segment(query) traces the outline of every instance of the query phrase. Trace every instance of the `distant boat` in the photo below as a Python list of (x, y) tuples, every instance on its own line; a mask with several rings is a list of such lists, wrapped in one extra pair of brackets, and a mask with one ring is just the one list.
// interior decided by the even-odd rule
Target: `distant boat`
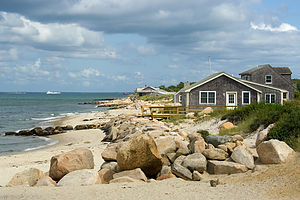
[(54, 95), (61, 94), (61, 92), (57, 91), (47, 91), (47, 93), (45, 94), (50, 95)]

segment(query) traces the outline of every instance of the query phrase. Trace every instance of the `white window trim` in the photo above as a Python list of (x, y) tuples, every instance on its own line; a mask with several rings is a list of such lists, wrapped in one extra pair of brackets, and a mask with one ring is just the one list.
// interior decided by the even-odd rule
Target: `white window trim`
[[(242, 91), (242, 105), (247, 105), (251, 104), (251, 92), (249, 91)], [(244, 103), (244, 93), (249, 93), (249, 103)]]
[[(217, 91), (199, 91), (199, 104), (202, 105), (216, 105), (216, 92)], [(215, 103), (208, 103), (209, 94), (208, 96), (208, 94), (209, 92), (213, 92), (215, 94), (214, 97), (215, 95), (214, 102)], [(207, 103), (201, 103), (201, 93), (203, 93), (206, 92), (207, 94)]]
[(183, 102), (182, 101), (182, 95), (179, 95), (178, 100), (179, 103)]
[[(265, 84), (272, 84), (272, 75), (265, 75)], [(271, 82), (266, 82), (267, 78), (266, 80), (267, 76), (270, 76), (271, 78)]]
[(270, 95), (270, 101), (271, 101), (271, 95), (274, 95), (275, 96), (275, 100), (274, 104), (276, 104), (276, 94), (274, 93), (266, 93), (265, 96), (265, 103), (271, 103), (271, 102), (266, 102), (266, 96), (269, 95)]

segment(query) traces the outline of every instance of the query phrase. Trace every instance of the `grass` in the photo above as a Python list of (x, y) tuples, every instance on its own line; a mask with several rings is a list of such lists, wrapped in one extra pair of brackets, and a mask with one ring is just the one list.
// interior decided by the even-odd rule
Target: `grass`
[(135, 98), (139, 100), (148, 101), (153, 101), (164, 100), (168, 102), (171, 102), (173, 98), (173, 95), (169, 95), (155, 96), (143, 95), (145, 96), (138, 96), (137, 94), (134, 94), (130, 95), (130, 98)]
[(195, 115), (194, 118), (195, 116), (194, 122), (196, 123), (200, 121), (205, 121), (209, 120), (213, 118), (220, 118), (225, 115), (230, 111), (222, 109), (221, 109), (217, 109), (215, 110), (211, 113), (210, 114), (205, 116), (204, 118), (203, 115), (199, 115), (198, 113), (195, 113)]
[(238, 126), (233, 129), (220, 132), (221, 135), (229, 134), (229, 135), (237, 133), (241, 134), (241, 132), (245, 134), (257, 130), (258, 127), (262, 125), (266, 127), (270, 124), (275, 123), (275, 127), (270, 130), (268, 137), (270, 139), (276, 139), (281, 140), (285, 142), (295, 150), (300, 150), (300, 109), (298, 101), (289, 101), (283, 105), (273, 104), (255, 103), (248, 106), (238, 108), (229, 112), (221, 118), (227, 119)]
[(175, 115), (177, 116), (172, 116), (167, 119), (161, 120), (164, 122), (169, 123), (173, 123), (174, 125), (178, 125), (183, 122), (184, 122), (185, 119), (190, 119), (184, 115)]

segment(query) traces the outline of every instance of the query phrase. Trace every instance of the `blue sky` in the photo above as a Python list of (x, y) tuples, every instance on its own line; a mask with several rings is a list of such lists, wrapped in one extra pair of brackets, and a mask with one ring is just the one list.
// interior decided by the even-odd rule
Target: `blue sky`
[(91, 92), (126, 91), (132, 91), (137, 87), (147, 84), (155, 86), (176, 84), (181, 81), (197, 81), (209, 75), (208, 57), (211, 56), (212, 68), (213, 73), (223, 71), (236, 76), (241, 72), (261, 64), (270, 64), (274, 66), (289, 66), (293, 72), (293, 78), (300, 78), (300, 1), (294, 0), (189, 0), (185, 1), (177, 0), (121, 0), (54, 0), (50, 1), (28, 0), (1, 0), (0, 7), (0, 91), (45, 91), (49, 90)]

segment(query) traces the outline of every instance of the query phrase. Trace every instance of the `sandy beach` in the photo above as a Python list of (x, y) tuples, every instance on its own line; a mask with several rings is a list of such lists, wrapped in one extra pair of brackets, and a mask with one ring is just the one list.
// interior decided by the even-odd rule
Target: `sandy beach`
[[(14, 174), (30, 168), (37, 168), (45, 172), (49, 171), (50, 161), (51, 157), (60, 153), (70, 151), (80, 147), (85, 147), (91, 150), (94, 156), (95, 168), (98, 170), (104, 161), (101, 157), (101, 152), (106, 148), (107, 144), (100, 141), (105, 137), (103, 131), (99, 129), (91, 129), (89, 130), (79, 130), (51, 136), (51, 139), (59, 141), (57, 144), (46, 148), (15, 155), (3, 156), (0, 157), (0, 199), (96, 199), (199, 199), (240, 199), (299, 199), (300, 191), (299, 192), (300, 184), (299, 180), (300, 170), (300, 155), (297, 153), (292, 161), (279, 166), (267, 166), (261, 170), (254, 172), (249, 171), (245, 174), (225, 175), (210, 175), (206, 174), (205, 179), (199, 182), (193, 181), (185, 181), (178, 178), (174, 178), (161, 181), (157, 181), (153, 180), (148, 183), (126, 183), (104, 184), (89, 186), (65, 187), (5, 187)], [(120, 114), (132, 113), (138, 114), (139, 110), (133, 109), (116, 109), (103, 112), (88, 113), (64, 118), (54, 123), (57, 125), (70, 125), (74, 126), (79, 124), (96, 123), (106, 122)], [(221, 184), (216, 187), (211, 187), (208, 180), (218, 178)], [(87, 118), (91, 121), (82, 121)]]

